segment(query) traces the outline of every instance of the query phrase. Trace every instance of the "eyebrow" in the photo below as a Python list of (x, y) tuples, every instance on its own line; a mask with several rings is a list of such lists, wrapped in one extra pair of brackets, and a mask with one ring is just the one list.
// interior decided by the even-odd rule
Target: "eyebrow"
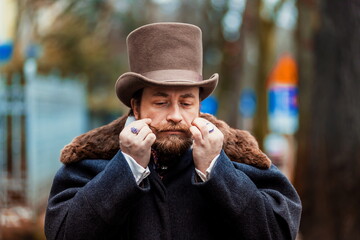
[(155, 92), (152, 96), (168, 97), (169, 95), (167, 93), (161, 92)]
[(191, 93), (187, 93), (180, 96), (182, 98), (195, 98), (195, 96)]
[[(162, 92), (155, 92), (152, 96), (168, 97), (169, 95), (169, 94)], [(180, 98), (195, 98), (195, 96), (191, 93), (186, 93), (182, 95), (181, 94)]]

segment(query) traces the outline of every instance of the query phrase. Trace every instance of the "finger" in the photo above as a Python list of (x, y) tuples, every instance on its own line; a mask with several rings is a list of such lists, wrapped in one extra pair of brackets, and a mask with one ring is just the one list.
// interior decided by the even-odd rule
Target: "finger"
[[(204, 135), (206, 136), (205, 130), (206, 131), (208, 131), (206, 132), (211, 133), (217, 130), (217, 127), (211, 122), (210, 122), (207, 120), (203, 118), (199, 118), (194, 120), (195, 121), (194, 124), (197, 124), (199, 128), (202, 132), (204, 131), (203, 135)], [(205, 123), (205, 128), (204, 126)]]
[(207, 124), (206, 122), (207, 129), (209, 134), (215, 131), (215, 125), (209, 122)]
[(156, 135), (155, 134), (151, 132), (152, 133), (150, 133), (145, 137), (144, 142), (145, 146), (151, 147), (151, 145), (155, 142), (156, 138)]
[(153, 121), (149, 118), (143, 118), (145, 119), (141, 119), (137, 121), (142, 122), (148, 125), (149, 124)]
[(133, 134), (138, 135), (142, 128), (146, 126), (151, 123), (152, 120), (148, 118), (143, 119), (139, 120), (133, 122), (126, 127), (127, 129), (127, 131), (129, 131)]
[(207, 138), (209, 134), (209, 130), (207, 125), (208, 121), (202, 118), (195, 118), (193, 122), (192, 121), (192, 125), (197, 127), (200, 131), (202, 135), (202, 138), (205, 139)]
[(148, 126), (147, 124), (146, 126), (144, 126), (142, 127), (137, 135), (137, 138), (140, 140), (144, 140), (147, 136), (148, 134), (152, 133), (152, 131)]
[(189, 129), (192, 134), (194, 142), (197, 144), (201, 144), (203, 140), (203, 137), (200, 130), (195, 126), (191, 126)]

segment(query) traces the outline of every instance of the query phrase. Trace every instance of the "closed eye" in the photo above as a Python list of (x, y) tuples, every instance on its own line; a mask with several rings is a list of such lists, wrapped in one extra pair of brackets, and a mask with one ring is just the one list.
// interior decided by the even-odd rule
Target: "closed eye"
[(192, 103), (184, 102), (180, 104), (185, 107), (189, 107), (193, 105)]
[(155, 102), (154, 104), (158, 106), (161, 106), (167, 104), (167, 102)]

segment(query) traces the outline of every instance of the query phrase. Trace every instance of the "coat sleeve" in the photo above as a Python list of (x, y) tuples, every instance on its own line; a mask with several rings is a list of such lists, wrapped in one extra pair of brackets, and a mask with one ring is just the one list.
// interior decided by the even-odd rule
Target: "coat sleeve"
[(213, 204), (215, 213), (220, 214), (233, 233), (232, 236), (239, 236), (239, 239), (295, 239), (299, 228), (301, 212), (301, 202), (299, 197), (292, 185), (282, 173), (274, 166), (267, 170), (263, 170), (244, 164), (231, 162), (224, 152), (221, 152), (220, 156), (212, 170), (210, 178), (205, 182), (199, 183), (194, 180), (193, 184), (197, 186), (202, 195)]
[(136, 203), (138, 199), (150, 189), (149, 184), (147, 179), (144, 180), (144, 187), (139, 187), (136, 183), (134, 177), (120, 150), (110, 161), (102, 160), (84, 160), (77, 163), (70, 164), (62, 167), (55, 176), (47, 207), (45, 222), (45, 233), (48, 240), (57, 239), (103, 239), (104, 235), (108, 234), (107, 230), (115, 221), (119, 226), (124, 222), (129, 212)]

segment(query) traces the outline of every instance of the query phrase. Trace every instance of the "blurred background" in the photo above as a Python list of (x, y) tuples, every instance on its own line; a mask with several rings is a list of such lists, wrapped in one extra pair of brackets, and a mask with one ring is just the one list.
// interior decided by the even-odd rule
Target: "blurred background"
[(360, 195), (359, 191), (360, 175), (360, 7), (359, 1), (341, 0), (115, 0), (0, 0), (0, 239), (45, 239), (43, 231), (44, 212), (53, 178), (60, 166), (59, 157), (60, 150), (75, 137), (89, 130), (110, 122), (128, 111), (116, 98), (114, 87), (116, 79), (128, 69), (125, 37), (133, 30), (146, 23), (179, 21), (198, 25), (203, 31), (204, 65), (203, 78), (209, 78), (212, 73), (218, 72), (220, 76), (219, 86), (212, 96), (202, 102), (201, 110), (215, 115), (235, 127), (250, 131), (257, 139), (261, 148), (293, 183), (300, 195), (303, 203), (302, 221), (298, 239), (360, 239)]

